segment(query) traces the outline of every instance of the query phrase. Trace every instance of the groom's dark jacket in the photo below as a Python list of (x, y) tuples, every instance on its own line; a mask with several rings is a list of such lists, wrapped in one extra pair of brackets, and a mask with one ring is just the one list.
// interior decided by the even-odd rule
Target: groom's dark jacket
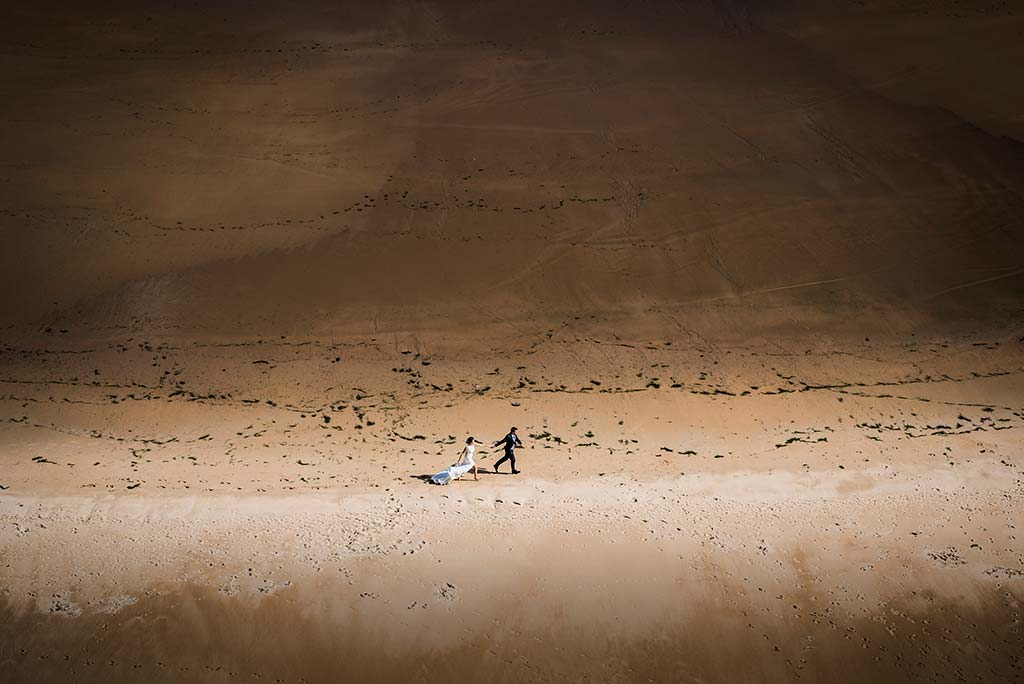
[(494, 445), (496, 447), (502, 445), (506, 453), (511, 453), (516, 446), (522, 446), (522, 443), (516, 434), (510, 432), (501, 440)]

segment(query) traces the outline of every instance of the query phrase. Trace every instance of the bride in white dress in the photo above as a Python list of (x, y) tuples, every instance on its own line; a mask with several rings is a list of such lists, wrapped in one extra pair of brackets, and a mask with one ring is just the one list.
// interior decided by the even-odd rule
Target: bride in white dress
[(430, 479), (431, 482), (436, 484), (445, 485), (461, 477), (471, 470), (474, 472), (474, 480), (478, 480), (477, 471), (477, 466), (473, 458), (476, 446), (487, 446), (471, 437), (469, 437), (456, 462), (444, 470), (434, 475)]

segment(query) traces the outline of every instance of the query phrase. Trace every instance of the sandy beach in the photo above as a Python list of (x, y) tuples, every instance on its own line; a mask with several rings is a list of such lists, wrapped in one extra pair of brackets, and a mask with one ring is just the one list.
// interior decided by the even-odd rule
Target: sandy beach
[[(1020, 677), (1019, 624), (1024, 548), (1017, 535), (1024, 481), (1019, 452), (1021, 355), (1016, 339), (862, 346), (853, 350), (675, 349), (676, 345), (550, 340), (499, 365), (394, 347), (307, 340), (178, 345), (147, 342), (66, 353), (5, 351), (22, 362), (17, 377), (5, 377), (5, 459), (2, 507), (4, 626), (0, 636), (14, 680), (109, 680), (434, 681), (495, 677), (502, 681), (794, 681), (924, 678), (1010, 681)], [(521, 428), (520, 475), (484, 473), (441, 488), (422, 479), (454, 459), (461, 437), (449, 426), (480, 426), (483, 439), (496, 440), (511, 420)]]
[[(1023, 681), (1024, 483), (1024, 192), (1024, 89), (1011, 72), (1024, 56), (1024, 16), (1010, 3), (518, 3), (494, 2), (40, 4), (16, 3), (3, 23), (0, 188), (0, 554), (0, 681), (25, 682), (996, 682)], [(518, 475), (492, 470), (499, 453), (478, 449), (479, 475), (437, 487), (426, 480), (453, 462), (469, 435), (490, 444), (519, 427)]]

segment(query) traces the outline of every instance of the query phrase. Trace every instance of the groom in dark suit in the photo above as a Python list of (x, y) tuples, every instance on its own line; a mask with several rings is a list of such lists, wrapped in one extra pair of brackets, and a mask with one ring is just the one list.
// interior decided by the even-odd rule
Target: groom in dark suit
[(491, 446), (495, 447), (502, 445), (504, 448), (504, 456), (494, 464), (494, 472), (498, 473), (498, 467), (507, 460), (509, 460), (512, 468), (512, 474), (517, 474), (521, 471), (516, 470), (515, 455), (514, 451), (517, 446), (523, 446), (522, 441), (517, 437), (517, 427), (511, 427), (509, 432), (503, 439), (496, 442)]

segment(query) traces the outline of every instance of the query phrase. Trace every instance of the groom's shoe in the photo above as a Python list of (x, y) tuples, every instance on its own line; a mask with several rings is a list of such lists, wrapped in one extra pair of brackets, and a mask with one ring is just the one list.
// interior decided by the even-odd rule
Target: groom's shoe
[(521, 472), (518, 470), (514, 470), (513, 469), (512, 474), (518, 474)]

